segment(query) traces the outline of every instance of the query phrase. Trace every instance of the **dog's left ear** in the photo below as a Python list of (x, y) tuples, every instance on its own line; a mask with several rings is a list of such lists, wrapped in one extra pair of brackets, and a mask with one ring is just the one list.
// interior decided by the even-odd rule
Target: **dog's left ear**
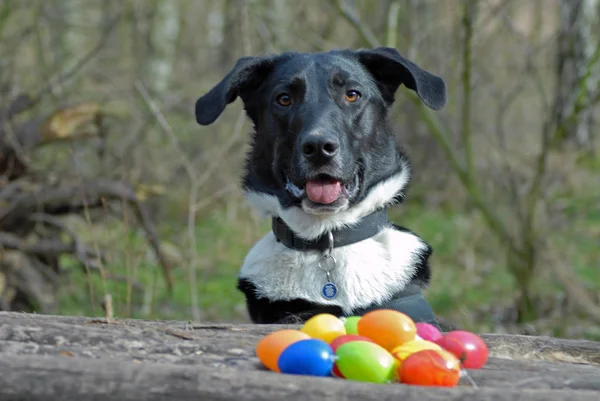
[(434, 110), (439, 110), (443, 108), (446, 102), (446, 85), (443, 79), (424, 70), (414, 63), (402, 56), (396, 49), (387, 47), (380, 47), (370, 50), (358, 50), (357, 53), (359, 60), (375, 78), (379, 85), (383, 87), (384, 91), (384, 96), (388, 102), (393, 102), (394, 95), (400, 85), (403, 84), (408, 88), (416, 92), (425, 105)]

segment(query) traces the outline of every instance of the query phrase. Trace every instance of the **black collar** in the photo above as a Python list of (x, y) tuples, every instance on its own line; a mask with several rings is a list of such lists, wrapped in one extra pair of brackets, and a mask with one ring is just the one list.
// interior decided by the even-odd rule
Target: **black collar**
[[(372, 237), (381, 231), (388, 222), (386, 209), (381, 209), (366, 216), (355, 225), (337, 230), (332, 231), (331, 234), (333, 241), (332, 248), (340, 247), (352, 244)], [(322, 252), (330, 249), (330, 237), (328, 232), (312, 241), (305, 240), (297, 236), (285, 223), (279, 216), (272, 219), (272, 230), (277, 240), (287, 247), (298, 250), (317, 250)]]

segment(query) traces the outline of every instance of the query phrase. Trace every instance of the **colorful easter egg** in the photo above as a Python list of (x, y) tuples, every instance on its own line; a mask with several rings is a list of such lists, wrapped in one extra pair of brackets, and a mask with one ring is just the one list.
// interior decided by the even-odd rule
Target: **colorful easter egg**
[(288, 374), (306, 375), (315, 376), (330, 376), (334, 362), (334, 354), (332, 348), (324, 340), (311, 338), (312, 339), (301, 340), (290, 345), (282, 352), (278, 360), (278, 366), (281, 373)]
[(442, 338), (443, 334), (438, 328), (431, 324), (424, 322), (416, 323), (417, 335), (424, 340), (430, 341), (435, 343)]
[(475, 334), (470, 332), (457, 330), (446, 333), (437, 343), (444, 349), (455, 355), (461, 362), (463, 367), (467, 369), (478, 369), (482, 367), (487, 363), (489, 351), (487, 346), (483, 339)]
[(339, 319), (344, 322), (345, 329), (347, 334), (358, 334), (358, 328), (357, 330), (358, 321), (362, 318), (359, 316), (351, 316), (347, 317), (343, 317)]
[(401, 383), (410, 385), (431, 386), (454, 387), (460, 382), (460, 361), (451, 353), (444, 350), (433, 350), (429, 349), (416, 352), (407, 357), (398, 368), (397, 377)]
[(406, 314), (393, 310), (382, 309), (366, 313), (358, 322), (358, 334), (370, 338), (376, 343), (391, 352), (395, 348), (402, 344), (415, 339), (416, 333), (416, 327), (414, 321)]
[(372, 342), (362, 341), (351, 341), (339, 346), (336, 351), (336, 364), (344, 378), (351, 380), (376, 383), (389, 383), (395, 380), (396, 365), (394, 357), (385, 349), (377, 344)]
[[(356, 341), (364, 341), (368, 342), (373, 343), (373, 341), (367, 337), (351, 334), (347, 334), (338, 337), (330, 344), (333, 351), (336, 352), (338, 347), (349, 342)], [(336, 363), (334, 364), (333, 375), (339, 377), (344, 378), (343, 374), (339, 370)]]
[(344, 322), (337, 317), (331, 314), (318, 314), (307, 320), (302, 327), (301, 331), (307, 334), (312, 338), (320, 339), (329, 344), (337, 337), (346, 334)]

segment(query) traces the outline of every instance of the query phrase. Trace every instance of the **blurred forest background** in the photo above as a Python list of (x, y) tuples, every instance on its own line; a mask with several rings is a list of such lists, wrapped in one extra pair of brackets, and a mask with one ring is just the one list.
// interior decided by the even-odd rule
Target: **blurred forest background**
[(391, 46), (448, 82), (448, 105), (438, 113), (427, 109), (402, 86), (392, 116), (394, 127), (414, 165), (414, 178), (405, 203), (392, 209), (391, 219), (422, 235), (433, 247), (434, 281), (425, 295), (442, 318), (469, 330), (539, 334), (600, 339), (600, 167), (598, 139), (600, 92), (600, 0), (309, 0), (0, 0), (0, 309), (76, 315), (248, 322), (243, 297), (235, 288), (237, 272), (248, 249), (270, 229), (269, 221), (258, 219), (240, 195), (239, 182), (250, 129), (239, 101), (233, 103), (212, 127), (199, 127), (192, 114), (195, 100), (221, 79), (241, 56), (280, 51), (323, 51), (333, 48)]

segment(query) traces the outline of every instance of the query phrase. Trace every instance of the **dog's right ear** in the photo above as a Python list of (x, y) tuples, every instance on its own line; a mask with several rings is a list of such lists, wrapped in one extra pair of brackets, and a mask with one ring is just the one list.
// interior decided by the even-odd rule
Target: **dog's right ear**
[(266, 74), (270, 73), (278, 57), (272, 56), (265, 57), (243, 57), (238, 60), (232, 70), (214, 87), (206, 94), (197, 100), (195, 106), (195, 114), (197, 123), (201, 125), (209, 125), (215, 121), (224, 110), (226, 106), (232, 102), (245, 91), (251, 90), (259, 85), (264, 79)]

